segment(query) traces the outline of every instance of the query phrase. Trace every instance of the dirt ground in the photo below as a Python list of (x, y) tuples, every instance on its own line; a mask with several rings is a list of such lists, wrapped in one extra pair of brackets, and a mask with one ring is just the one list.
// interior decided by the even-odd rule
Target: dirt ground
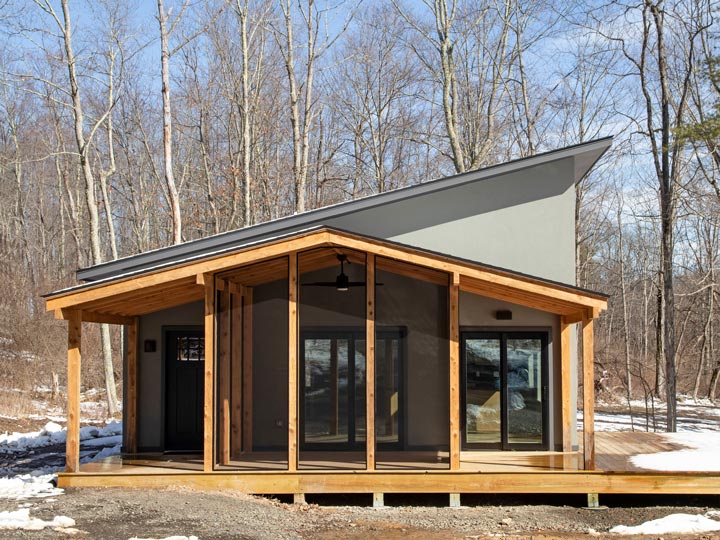
[[(447, 496), (386, 496), (386, 508), (372, 509), (369, 496), (338, 496), (308, 497), (308, 505), (294, 505), (277, 499), (249, 496), (233, 492), (204, 492), (185, 489), (160, 490), (106, 489), (85, 489), (68, 489), (65, 494), (49, 499), (29, 500), (31, 516), (49, 520), (58, 514), (73, 518), (80, 532), (75, 538), (106, 540), (128, 540), (133, 537), (162, 539), (174, 535), (196, 535), (201, 540), (326, 540), (337, 539), (360, 540), (477, 540), (503, 538), (509, 540), (531, 539), (542, 540), (610, 537), (619, 540), (622, 536), (606, 534), (609, 528), (617, 524), (634, 525), (678, 512), (701, 514), (720, 504), (720, 497), (688, 498), (600, 499), (608, 508), (595, 510), (583, 508), (584, 497), (513, 498), (493, 496), (463, 497), (463, 508), (447, 508)], [(63, 533), (47, 529), (41, 531), (0, 531), (1, 539), (54, 539), (67, 537)], [(17, 509), (23, 502), (0, 500), (0, 511)], [(702, 534), (682, 537), (667, 535), (663, 538), (720, 539), (720, 535)]]

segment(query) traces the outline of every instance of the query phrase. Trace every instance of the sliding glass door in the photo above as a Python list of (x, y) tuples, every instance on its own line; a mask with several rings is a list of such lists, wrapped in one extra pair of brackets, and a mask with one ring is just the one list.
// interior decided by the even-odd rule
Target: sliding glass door
[(548, 449), (547, 434), (547, 354), (548, 338), (545, 332), (462, 332), (461, 351), (463, 362), (463, 447), (470, 449)]
[[(348, 330), (319, 330), (302, 332), (301, 347), (301, 450), (356, 450), (364, 448), (366, 437), (366, 345), (364, 332)], [(400, 332), (377, 332), (376, 355), (376, 426), (378, 447), (401, 444), (401, 418), (402, 414), (401, 383), (402, 364), (401, 360), (402, 342)]]

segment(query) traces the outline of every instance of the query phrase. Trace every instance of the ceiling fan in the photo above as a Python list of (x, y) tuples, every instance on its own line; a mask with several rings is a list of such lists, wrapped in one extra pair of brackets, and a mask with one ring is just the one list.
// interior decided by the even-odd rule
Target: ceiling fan
[[(344, 272), (344, 263), (352, 264), (348, 260), (346, 254), (336, 254), (337, 258), (340, 263), (340, 274), (338, 274), (334, 281), (318, 282), (306, 283), (302, 286), (333, 287), (340, 291), (346, 291), (352, 287), (364, 287), (367, 283), (364, 281), (350, 281), (348, 276)], [(376, 285), (382, 285), (382, 283), (376, 283)]]

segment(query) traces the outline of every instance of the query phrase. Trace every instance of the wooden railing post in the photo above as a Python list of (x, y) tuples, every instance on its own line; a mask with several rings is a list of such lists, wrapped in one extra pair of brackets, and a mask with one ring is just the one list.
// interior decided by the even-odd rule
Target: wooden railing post
[(450, 470), (460, 470), (460, 363), (459, 330), (459, 274), (455, 272), (451, 277), (449, 296), (449, 366), (450, 426)]
[(82, 314), (80, 310), (69, 312), (68, 321), (68, 361), (67, 384), (67, 423), (66, 446), (66, 471), (73, 473), (79, 472), (80, 428), (80, 399), (81, 377), (81, 350), (82, 328)]
[(231, 335), (231, 294), (229, 283), (222, 283), (218, 313), (219, 317), (218, 355), (217, 384), (219, 401), (217, 426), (219, 438), (219, 461), (221, 465), (226, 465), (230, 462), (231, 410), (230, 404), (231, 390), (231, 356), (232, 352)]
[(137, 452), (137, 436), (138, 418), (137, 414), (138, 400), (138, 342), (139, 322), (137, 317), (134, 317), (132, 324), (126, 325), (127, 352), (126, 357), (127, 365), (126, 374), (127, 376), (125, 404), (126, 409), (123, 416), (126, 436), (125, 447), (126, 452), (133, 454)]
[(593, 319), (586, 315), (582, 321), (583, 381), (583, 438), (584, 468), (587, 470), (595, 470), (595, 444), (594, 421), (594, 348)]
[(214, 430), (215, 408), (215, 386), (214, 382), (215, 366), (215, 325), (216, 295), (213, 275), (207, 274), (204, 278), (205, 293), (204, 298), (204, 338), (205, 354), (204, 367), (205, 371), (204, 390), (204, 451), (203, 468), (205, 472), (212, 472), (214, 463)]
[(298, 324), (298, 313), (297, 309), (298, 293), (298, 276), (297, 253), (293, 252), (289, 254), (288, 305), (289, 324), (288, 329), (288, 457), (288, 471), (293, 472), (297, 471), (298, 461), (298, 357), (297, 351), (298, 347), (298, 338), (297, 334)]
[(573, 380), (571, 366), (571, 325), (566, 323), (565, 317), (561, 317), (560, 326), (560, 339), (561, 345), (560, 350), (561, 356), (560, 360), (561, 390), (562, 444), (562, 448), (563, 452), (572, 452), (572, 432), (575, 427), (572, 420), (572, 394)]
[(243, 307), (242, 326), (242, 345), (243, 349), (242, 356), (242, 404), (242, 413), (243, 417), (242, 428), (242, 447), (244, 452), (252, 452), (253, 448), (253, 389), (252, 385), (253, 375), (253, 291), (252, 287), (242, 287), (242, 292), (243, 298), (242, 303)]
[[(366, 269), (366, 297), (367, 301), (366, 312), (366, 469), (370, 471), (375, 470), (376, 460), (375, 401), (375, 346), (376, 342), (375, 333), (375, 273), (376, 267), (374, 254), (367, 254)], [(386, 358), (386, 362), (390, 362), (391, 358)]]

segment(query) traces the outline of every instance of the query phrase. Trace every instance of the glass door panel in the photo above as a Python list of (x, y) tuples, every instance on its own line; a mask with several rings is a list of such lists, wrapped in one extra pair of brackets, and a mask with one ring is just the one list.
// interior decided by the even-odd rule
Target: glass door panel
[(501, 339), (495, 338), (469, 339), (465, 340), (464, 355), (465, 377), (465, 443), (472, 444), (494, 446), (499, 446), (502, 442), (501, 419), (501, 406), (502, 402), (501, 387)]
[(543, 440), (543, 390), (542, 357), (543, 345), (540, 339), (507, 338), (507, 382), (508, 404), (508, 444), (541, 444)]
[(365, 442), (367, 429), (366, 414), (366, 339), (355, 339), (353, 343), (354, 355), (354, 415), (351, 416), (354, 421), (354, 426), (355, 442)]
[(304, 428), (304, 442), (312, 444), (316, 443), (345, 444), (349, 443), (348, 407), (348, 393), (349, 339), (305, 339), (303, 348), (304, 358), (304, 408), (303, 412)]
[(396, 337), (377, 337), (376, 344), (376, 436), (378, 444), (400, 444), (401, 440), (400, 435), (401, 397), (400, 385), (401, 379), (400, 372), (400, 339)]

